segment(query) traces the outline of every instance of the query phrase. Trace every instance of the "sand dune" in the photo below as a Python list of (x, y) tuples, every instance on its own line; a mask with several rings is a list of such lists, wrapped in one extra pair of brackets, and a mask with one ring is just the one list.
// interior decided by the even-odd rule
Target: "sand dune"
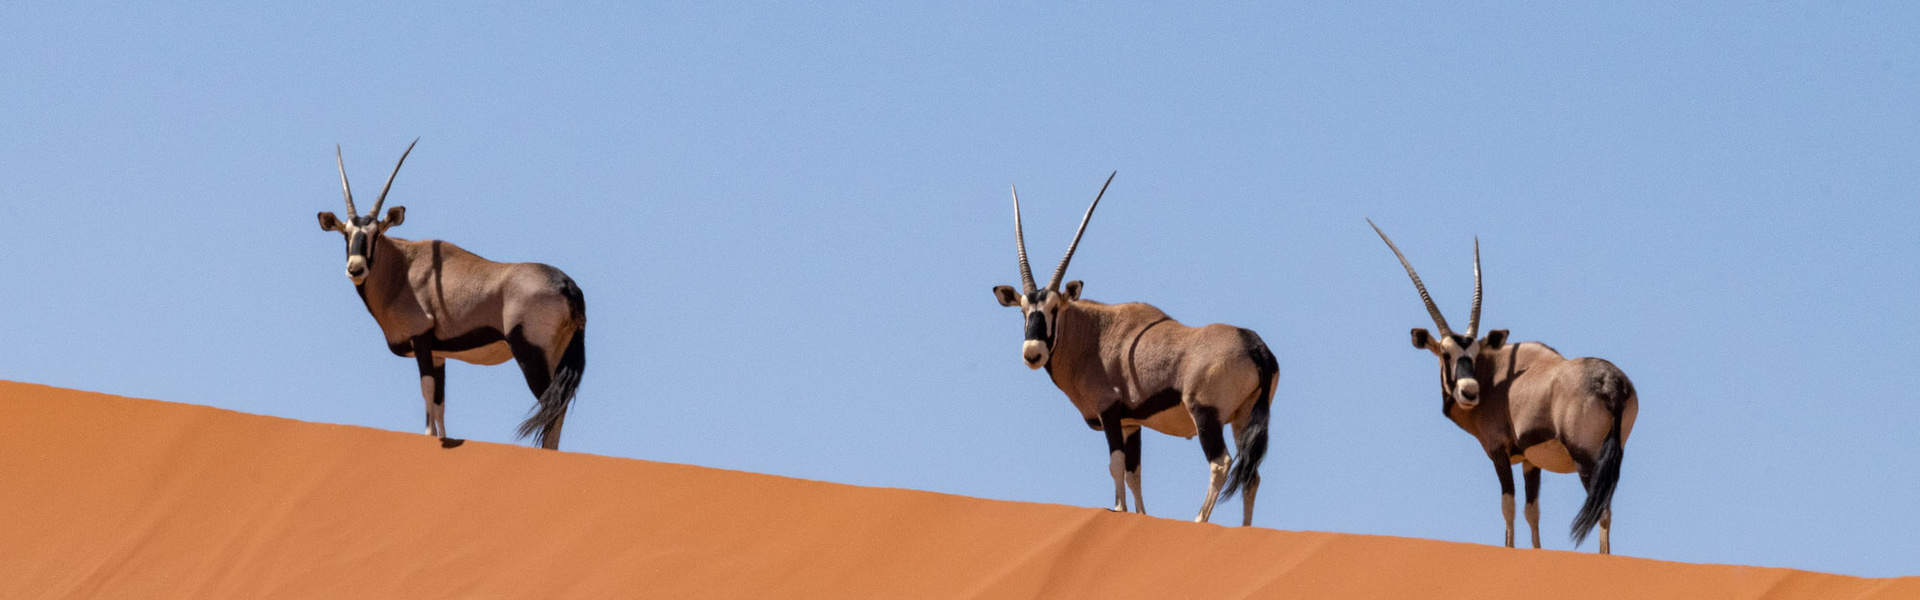
[(422, 435), (314, 423), (0, 381), (0, 567), (0, 598), (540, 598), (1181, 597), (1462, 598), (1920, 598), (1920, 578), (1866, 579), (1781, 569), (1693, 564), (1384, 537), (1220, 527), (1064, 506), (986, 500), (906, 490), (868, 488), (695, 467), (472, 442), (450, 450)]

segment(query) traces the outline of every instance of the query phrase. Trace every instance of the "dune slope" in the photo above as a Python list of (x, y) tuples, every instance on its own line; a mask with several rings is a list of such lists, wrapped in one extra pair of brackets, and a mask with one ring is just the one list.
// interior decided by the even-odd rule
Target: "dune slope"
[(473, 442), (449, 450), (421, 435), (257, 416), (204, 407), (0, 382), (0, 535), (0, 596), (5, 598), (702, 597), (1245, 597), (1434, 598), (1920, 598), (1920, 578), (1866, 579), (1781, 569), (1689, 564), (1384, 537), (1220, 527), (1074, 507), (985, 500), (906, 490), (869, 488), (703, 468)]

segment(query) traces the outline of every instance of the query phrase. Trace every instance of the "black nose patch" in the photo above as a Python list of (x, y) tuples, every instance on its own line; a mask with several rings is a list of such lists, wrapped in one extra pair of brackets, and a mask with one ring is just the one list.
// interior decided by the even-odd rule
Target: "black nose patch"
[(1473, 360), (1462, 355), (1456, 362), (1454, 368), (1453, 379), (1457, 380), (1460, 379), (1474, 376)]
[(1050, 331), (1047, 331), (1045, 316), (1040, 310), (1028, 314), (1025, 330), (1025, 339), (1041, 341), (1050, 345), (1051, 341)]
[(348, 244), (348, 256), (365, 256), (367, 251), (367, 236), (363, 233), (356, 232), (350, 236)]

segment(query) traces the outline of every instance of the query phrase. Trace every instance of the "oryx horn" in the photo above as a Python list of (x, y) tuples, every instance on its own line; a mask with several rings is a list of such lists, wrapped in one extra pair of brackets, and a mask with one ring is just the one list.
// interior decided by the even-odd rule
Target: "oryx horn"
[(353, 218), (359, 215), (355, 206), (348, 181), (347, 175), (345, 171), (340, 147), (337, 143), (336, 148), (336, 160), (341, 179), (349, 220), (351, 222)]
[(1024, 244), (1021, 213), (1017, 195), (1017, 187), (1010, 185), (1016, 214), (1016, 238), (1021, 275), (1024, 288), (1022, 293), (1031, 294), (1037, 290), (1030, 268)]
[(372, 211), (369, 216), (375, 219), (380, 218), (381, 207), (394, 179), (411, 150), (417, 143), (420, 138), (416, 138), (403, 153), (386, 182), (380, 194)]
[(1103, 185), (1099, 193), (1085, 214), (1073, 240), (1056, 270), (1046, 289), (1058, 290), (1070, 261), (1097, 205), (1114, 176), (1117, 175), (1117, 170), (1112, 173)]
[[(1440, 311), (1431, 298), (1414, 268), (1397, 247), (1383, 231), (1367, 219), (1369, 224), (1396, 255), (1410, 277), (1441, 335), (1446, 336), (1451, 335), (1451, 331)], [(1475, 321), (1477, 322), (1478, 291), (1476, 291), (1476, 302)], [(1478, 285), (1476, 276), (1476, 289)]]
[(1480, 321), (1482, 298), (1482, 288), (1478, 239), (1476, 235), (1475, 241), (1474, 278), (1475, 284), (1468, 336), (1477, 339), (1478, 329)]

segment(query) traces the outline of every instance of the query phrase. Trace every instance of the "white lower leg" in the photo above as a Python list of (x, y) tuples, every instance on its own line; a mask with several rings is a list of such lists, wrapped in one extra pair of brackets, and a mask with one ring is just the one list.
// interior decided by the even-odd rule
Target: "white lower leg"
[(1514, 547), (1515, 500), (1513, 494), (1502, 494), (1502, 511), (1505, 522), (1505, 546), (1509, 548)]
[(1537, 549), (1541, 547), (1539, 528), (1538, 524), (1539, 516), (1539, 509), (1537, 499), (1526, 504), (1524, 510), (1526, 519), (1530, 527), (1533, 548)]
[(440, 426), (439, 411), (440, 405), (434, 402), (435, 390), (434, 378), (429, 375), (424, 375), (419, 378), (423, 397), (426, 426), (425, 434), (431, 436), (445, 436)]
[(1126, 478), (1127, 483), (1132, 490), (1134, 502), (1134, 509), (1136, 513), (1145, 514), (1144, 504), (1141, 480), (1141, 475), (1138, 466), (1133, 470), (1127, 471)]
[(1223, 454), (1220, 458), (1210, 462), (1210, 487), (1200, 512), (1196, 518), (1196, 522), (1207, 522), (1218, 498), (1219, 494), (1225, 483), (1231, 463), (1231, 458)]
[(1244, 486), (1243, 497), (1243, 526), (1251, 526), (1251, 522), (1254, 512), (1255, 498), (1259, 484), (1259, 477), (1255, 473)]
[(1110, 454), (1110, 472), (1113, 478), (1116, 489), (1116, 497), (1115, 504), (1112, 510), (1116, 512), (1123, 512), (1127, 510), (1125, 500), (1126, 489), (1125, 476), (1124, 452), (1120, 450), (1112, 450)]
[(1600, 553), (1605, 554), (1610, 554), (1610, 534), (1611, 510), (1609, 506), (1603, 514), (1599, 524), (1600, 530)]
[(436, 404), (429, 400), (426, 404), (425, 410), (426, 414), (426, 435), (438, 437), (445, 437), (444, 413), (444, 405)]

